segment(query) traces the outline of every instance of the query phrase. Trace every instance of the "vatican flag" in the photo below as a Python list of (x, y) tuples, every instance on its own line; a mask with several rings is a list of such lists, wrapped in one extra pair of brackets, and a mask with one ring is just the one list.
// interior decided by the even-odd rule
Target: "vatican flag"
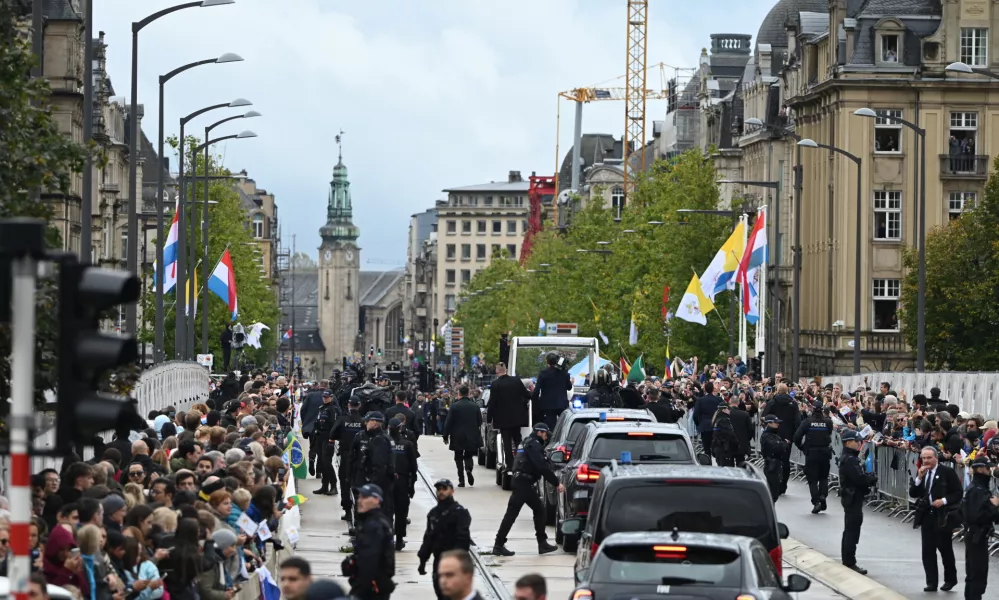
[(675, 313), (675, 316), (686, 321), (706, 325), (707, 321), (706, 314), (715, 308), (713, 302), (705, 295), (698, 277), (695, 273)]

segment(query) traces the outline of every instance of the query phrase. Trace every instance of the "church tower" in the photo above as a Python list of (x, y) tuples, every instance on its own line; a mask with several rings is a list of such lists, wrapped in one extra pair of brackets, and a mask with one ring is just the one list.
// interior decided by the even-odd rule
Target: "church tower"
[[(354, 351), (356, 338), (359, 332), (359, 249), (356, 243), (360, 232), (352, 222), (352, 209), (350, 187), (346, 167), (343, 162), (341, 145), (338, 162), (334, 168), (329, 192), (326, 224), (320, 228), (321, 244), (319, 248), (318, 289), (319, 321), (320, 335), (326, 348), (325, 357), (327, 369), (340, 368), (343, 358)], [(335, 139), (341, 144), (342, 131)]]

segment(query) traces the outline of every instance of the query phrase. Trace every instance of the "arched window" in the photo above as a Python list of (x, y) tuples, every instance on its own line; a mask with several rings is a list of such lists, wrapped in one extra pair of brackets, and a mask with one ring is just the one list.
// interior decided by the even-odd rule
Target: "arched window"
[(254, 237), (259, 239), (264, 237), (264, 225), (265, 219), (264, 215), (258, 213), (253, 216), (253, 233)]
[(614, 217), (616, 219), (621, 219), (625, 201), (624, 191), (622, 187), (616, 186), (612, 189), (611, 200)]

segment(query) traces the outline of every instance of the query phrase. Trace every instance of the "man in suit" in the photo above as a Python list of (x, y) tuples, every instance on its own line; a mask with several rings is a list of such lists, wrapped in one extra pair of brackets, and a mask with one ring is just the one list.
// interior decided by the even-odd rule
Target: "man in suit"
[(443, 553), (436, 574), (438, 584), (444, 597), (450, 600), (482, 600), (482, 596), (474, 590), (474, 568), (470, 554), (464, 550), (450, 550)]
[(465, 487), (466, 473), (469, 485), (474, 485), (473, 466), (473, 459), (482, 444), (481, 430), (482, 418), (481, 410), (469, 397), (469, 389), (466, 385), (459, 388), (459, 399), (454, 402), (449, 409), (443, 430), (443, 439), (445, 443), (450, 443), (449, 447), (454, 453), (454, 459), (457, 469), (459, 482), (458, 487)]
[(729, 417), (731, 421), (736, 438), (738, 441), (738, 447), (734, 457), (737, 466), (741, 466), (745, 464), (746, 457), (751, 453), (751, 442), (755, 437), (755, 428), (750, 415), (747, 411), (740, 408), (739, 397), (732, 393), (727, 400), (730, 407)]
[(933, 447), (924, 447), (920, 454), (920, 466), (910, 486), (909, 495), (917, 501), (913, 528), (920, 528), (922, 548), (922, 561), (927, 583), (924, 592), (937, 592), (938, 576), (937, 553), (939, 553), (944, 566), (944, 583), (938, 589), (948, 592), (957, 585), (957, 574), (952, 537), (955, 519), (949, 518), (952, 512), (958, 511), (963, 494), (962, 482), (953, 469), (939, 462), (937, 452)]
[(693, 419), (701, 438), (703, 452), (710, 454), (711, 452), (713, 432), (713, 419), (718, 406), (723, 402), (720, 397), (713, 395), (714, 385), (712, 381), (706, 381), (703, 386), (705, 394), (696, 400), (693, 409)]
[(505, 467), (512, 475), (514, 450), (522, 443), (521, 428), (529, 426), (528, 404), (531, 396), (521, 379), (508, 375), (505, 364), (499, 362), (496, 366), (496, 378), (491, 385), (486, 417), (491, 426), (501, 433), (502, 438)]
[(569, 407), (569, 402), (567, 392), (573, 389), (572, 379), (566, 368), (560, 368), (560, 357), (553, 352), (547, 355), (547, 368), (541, 371), (538, 376), (532, 399), (535, 403), (535, 409), (538, 413), (541, 420), (547, 424), (550, 430), (554, 430), (559, 415)]

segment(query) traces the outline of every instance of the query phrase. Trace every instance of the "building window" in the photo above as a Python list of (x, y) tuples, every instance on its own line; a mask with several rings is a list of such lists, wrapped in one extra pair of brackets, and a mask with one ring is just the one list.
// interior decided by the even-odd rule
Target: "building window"
[(264, 237), (264, 216), (261, 214), (255, 214), (252, 219), (253, 235), (255, 238), (260, 239)]
[(898, 309), (900, 293), (900, 279), (875, 279), (873, 283), (873, 330), (878, 331), (898, 331)]
[(461, 249), (461, 260), (471, 260), (471, 244), (462, 244)]
[(612, 211), (615, 219), (621, 219), (625, 201), (625, 197), (623, 188), (619, 186), (616, 186), (612, 189), (611, 196)]
[(456, 233), (457, 229), (456, 220), (448, 220), (446, 223), (446, 233), (451, 234)]
[(961, 61), (973, 67), (987, 67), (988, 28), (961, 28), (960, 51)]
[(526, 234), (526, 233), (528, 229), (528, 222), (527, 220), (523, 220), (522, 223), (522, 227), (521, 231)]
[(456, 257), (456, 244), (446, 244), (446, 260), (454, 260)]
[(878, 110), (875, 122), (875, 152), (882, 153), (901, 153), (901, 142), (902, 124), (892, 120), (888, 117), (899, 119), (903, 118), (901, 110), (895, 110)]
[(471, 278), (471, 271), (468, 269), (462, 269), (461, 272), (461, 281), (462, 285), (466, 285), (470, 282)]
[(478, 220), (477, 223), (477, 233), (480, 234), (485, 234), (487, 230), (487, 224), (485, 220)]
[(446, 269), (446, 284), (453, 285), (456, 281), (456, 273), (454, 269)]
[(976, 169), (976, 162), (974, 158), (976, 150), (977, 134), (977, 112), (951, 112), (950, 121), (948, 150), (951, 173), (973, 173)]
[(897, 241), (901, 239), (902, 191), (874, 191), (874, 210), (875, 240), (884, 241)]
[(899, 47), (899, 35), (882, 34), (881, 37), (881, 62), (888, 63), (898, 63)]
[(517, 235), (517, 221), (513, 220), (507, 220), (507, 234), (512, 235)]
[(462, 222), (462, 233), (465, 234), (469, 234), (472, 232), (472, 228), (471, 221), (469, 220), (465, 220), (463, 221)]
[(949, 195), (948, 216), (950, 221), (956, 220), (966, 211), (974, 208), (977, 202), (977, 192), (972, 192), (952, 191)]
[(516, 244), (507, 244), (507, 252), (509, 256), (509, 258), (514, 259), (516, 258), (517, 254), (516, 250), (517, 250)]
[(500, 249), (500, 245), (498, 244), (492, 244), (491, 247), (491, 255), (492, 257), (496, 257)]
[(484, 206), (489, 207), (493, 206), (493, 197), (491, 196), (486, 196), (484, 200)]
[(496, 220), (492, 220), (492, 234), (502, 234), (502, 221)]
[(477, 260), (486, 260), (486, 244), (476, 244), (476, 256)]
[(452, 313), (455, 309), (455, 295), (451, 294), (447, 294), (445, 297), (445, 310)]

